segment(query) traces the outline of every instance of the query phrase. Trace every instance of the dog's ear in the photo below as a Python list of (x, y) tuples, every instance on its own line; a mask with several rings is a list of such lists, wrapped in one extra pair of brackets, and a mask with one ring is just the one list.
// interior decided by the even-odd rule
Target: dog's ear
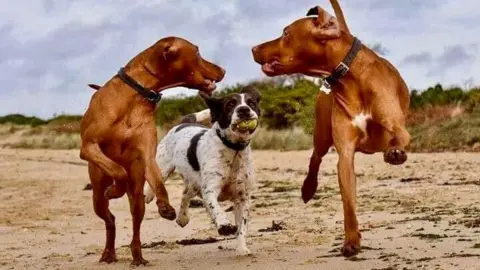
[(178, 48), (174, 45), (168, 43), (164, 44), (157, 43), (152, 49), (153, 51), (147, 59), (145, 63), (145, 68), (150, 72), (158, 76), (162, 75), (162, 67), (165, 68), (169, 62), (173, 60), (177, 57), (178, 53)]
[(213, 123), (219, 120), (221, 113), (223, 109), (223, 99), (221, 98), (217, 98), (211, 97), (207, 94), (201, 91), (199, 93), (200, 97), (204, 100), (207, 106), (209, 107), (211, 116), (211, 122)]
[(336, 17), (339, 22), (340, 26), (346, 33), (350, 34), (350, 31), (347, 24), (342, 10), (337, 0), (330, 0), (332, 6), (334, 10), (335, 14)]
[(261, 96), (257, 89), (253, 86), (245, 86), (241, 91), (241, 93), (246, 94), (247, 94), (254, 99), (256, 103), (259, 103), (261, 100)]
[(94, 84), (88, 84), (89, 87), (95, 90), (99, 90), (101, 87), (101, 86)]
[(307, 16), (314, 15), (318, 15), (314, 20), (315, 27), (313, 29), (313, 35), (319, 38), (324, 40), (328, 39), (332, 39), (340, 37), (341, 33), (340, 26), (338, 20), (320, 7), (318, 6), (312, 8), (308, 11)]

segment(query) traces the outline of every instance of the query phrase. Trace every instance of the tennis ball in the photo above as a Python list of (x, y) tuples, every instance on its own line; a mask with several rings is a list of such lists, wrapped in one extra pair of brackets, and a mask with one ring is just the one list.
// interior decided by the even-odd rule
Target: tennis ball
[(257, 119), (251, 119), (249, 120), (244, 120), (238, 123), (238, 128), (245, 130), (252, 130), (256, 128), (258, 123)]

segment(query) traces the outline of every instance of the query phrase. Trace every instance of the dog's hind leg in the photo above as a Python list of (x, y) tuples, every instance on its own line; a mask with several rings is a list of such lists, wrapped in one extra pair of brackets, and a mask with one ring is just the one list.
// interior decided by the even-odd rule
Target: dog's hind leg
[(104, 250), (100, 260), (100, 262), (113, 263), (117, 261), (115, 249), (115, 242), (116, 232), (115, 219), (114, 215), (110, 212), (109, 207), (109, 200), (105, 197), (104, 193), (106, 188), (112, 183), (113, 183), (113, 179), (105, 174), (103, 171), (91, 163), (89, 163), (88, 166), (89, 175), (91, 180), (93, 193), (92, 192), (94, 210), (98, 217), (105, 221), (106, 235), (106, 242)]
[(323, 156), (325, 156), (333, 143), (332, 132), (332, 108), (333, 98), (331, 94), (326, 94), (321, 92), (317, 95), (315, 111), (315, 122), (313, 139), (314, 143), (314, 149), (310, 160), (308, 172), (301, 189), (302, 194), (302, 198), (305, 203), (312, 199), (316, 191), (318, 184), (318, 177), (319, 167), (322, 161)]
[(188, 185), (188, 181), (184, 181), (185, 183), (185, 187), (182, 195), (180, 207), (177, 219), (176, 218), (176, 223), (182, 228), (186, 226), (189, 222), (189, 216), (188, 212), (189, 208), (190, 200), (198, 194), (198, 189), (194, 188), (195, 187)]
[(83, 141), (80, 156), (81, 159), (85, 160), (99, 168), (108, 176), (114, 179), (113, 184), (107, 188), (104, 195), (109, 199), (113, 199), (122, 197), (126, 191), (126, 184), (128, 180), (128, 175), (123, 167), (112, 160), (105, 155), (102, 151), (98, 143), (96, 143), (89, 141)]

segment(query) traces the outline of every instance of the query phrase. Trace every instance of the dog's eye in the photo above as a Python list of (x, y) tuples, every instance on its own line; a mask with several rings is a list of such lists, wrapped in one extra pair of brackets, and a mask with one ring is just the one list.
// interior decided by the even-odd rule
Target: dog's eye
[(234, 100), (229, 100), (231, 101), (227, 102), (226, 107), (228, 108), (232, 108), (236, 105), (236, 101)]
[(285, 37), (289, 35), (289, 34), (285, 29), (283, 32), (283, 36)]
[(255, 104), (252, 100), (248, 100), (247, 103), (248, 106), (252, 108), (256, 107), (255, 106)]

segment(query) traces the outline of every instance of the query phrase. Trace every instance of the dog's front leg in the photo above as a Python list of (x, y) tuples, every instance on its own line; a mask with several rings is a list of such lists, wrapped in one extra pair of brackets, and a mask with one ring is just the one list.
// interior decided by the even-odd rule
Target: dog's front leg
[(335, 124), (333, 128), (334, 141), (339, 157), (337, 167), (338, 175), (338, 179), (343, 206), (344, 218), (344, 226), (345, 238), (342, 250), (342, 254), (347, 257), (355, 255), (360, 251), (360, 247), (361, 235), (359, 231), (359, 227), (356, 212), (356, 179), (354, 169), (354, 159), (357, 143), (359, 139), (359, 131), (352, 125), (348, 116), (338, 111), (334, 116), (332, 120)]
[(247, 248), (246, 241), (247, 232), (248, 228), (249, 212), (249, 194), (245, 194), (245, 196), (243, 196), (234, 202), (234, 211), (236, 224), (238, 228), (237, 241), (237, 254), (241, 256), (247, 255), (251, 254), (250, 250)]
[(221, 189), (221, 184), (223, 179), (223, 175), (219, 173), (216, 169), (210, 171), (208, 168), (202, 172), (202, 184), (201, 191), (204, 204), (206, 208), (220, 235), (231, 235), (237, 233), (237, 226), (231, 224), (228, 219), (226, 214), (221, 207), (218, 201), (218, 197), (220, 193)]
[(144, 168), (145, 178), (155, 194), (157, 199), (156, 203), (157, 205), (160, 216), (168, 220), (174, 220), (176, 217), (176, 213), (174, 209), (170, 204), (168, 194), (164, 184), (164, 179), (160, 169), (155, 159), (157, 148), (157, 139), (155, 126), (153, 126), (152, 130), (147, 130), (138, 136), (142, 139), (142, 143), (139, 148), (139, 156), (144, 162)]

